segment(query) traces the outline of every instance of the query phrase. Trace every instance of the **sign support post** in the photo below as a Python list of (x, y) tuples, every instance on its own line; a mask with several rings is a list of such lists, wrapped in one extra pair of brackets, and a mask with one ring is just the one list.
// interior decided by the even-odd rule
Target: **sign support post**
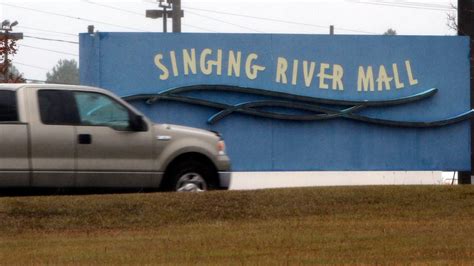
[[(470, 96), (471, 108), (474, 107), (474, 65), (473, 55), (474, 47), (474, 0), (458, 0), (458, 35), (470, 36), (470, 88)], [(458, 177), (458, 184), (471, 184), (471, 178), (474, 174), (472, 168), (474, 165), (474, 125), (474, 121), (471, 120), (471, 172), (459, 172)]]

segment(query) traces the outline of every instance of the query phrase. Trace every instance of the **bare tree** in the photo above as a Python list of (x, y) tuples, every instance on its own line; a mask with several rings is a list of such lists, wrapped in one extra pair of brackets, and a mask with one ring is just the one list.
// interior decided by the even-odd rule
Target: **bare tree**
[(447, 15), (447, 24), (448, 28), (449, 28), (457, 32), (458, 32), (459, 26), (458, 28), (457, 16), (456, 14), (457, 10), (457, 6), (451, 3), (450, 6), (452, 9), (452, 11), (448, 12)]

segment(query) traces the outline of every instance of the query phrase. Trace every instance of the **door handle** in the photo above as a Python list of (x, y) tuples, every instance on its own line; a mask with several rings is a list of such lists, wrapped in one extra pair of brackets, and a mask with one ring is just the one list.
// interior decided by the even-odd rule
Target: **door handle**
[(79, 134), (78, 137), (78, 143), (81, 144), (91, 144), (92, 142), (92, 136), (89, 134)]

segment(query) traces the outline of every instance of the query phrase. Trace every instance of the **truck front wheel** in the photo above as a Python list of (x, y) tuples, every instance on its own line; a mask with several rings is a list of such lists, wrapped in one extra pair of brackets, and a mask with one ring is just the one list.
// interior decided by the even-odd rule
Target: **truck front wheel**
[(170, 170), (169, 175), (165, 177), (165, 189), (169, 191), (186, 192), (200, 192), (205, 191), (216, 188), (215, 179), (216, 181), (215, 174), (212, 169), (212, 168), (201, 162), (197, 161), (183, 161), (174, 165)]

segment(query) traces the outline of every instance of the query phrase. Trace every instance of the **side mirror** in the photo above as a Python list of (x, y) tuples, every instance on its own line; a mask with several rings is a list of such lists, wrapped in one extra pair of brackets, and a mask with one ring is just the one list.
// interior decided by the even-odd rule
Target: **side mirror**
[(134, 114), (131, 114), (130, 122), (130, 126), (131, 130), (136, 131), (143, 132), (141, 131), (146, 131), (148, 130), (148, 126), (146, 122), (144, 121), (143, 116)]

